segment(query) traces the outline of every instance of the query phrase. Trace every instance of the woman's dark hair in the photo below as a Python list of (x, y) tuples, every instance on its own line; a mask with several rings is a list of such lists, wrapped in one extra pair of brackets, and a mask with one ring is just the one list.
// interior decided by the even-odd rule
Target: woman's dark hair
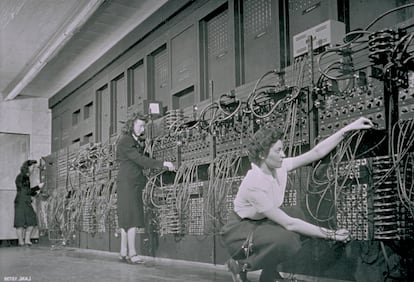
[(27, 160), (21, 165), (20, 172), (20, 173), (24, 175), (28, 175), (29, 173), (29, 167), (32, 165), (37, 163), (37, 161), (35, 160)]
[(253, 137), (248, 147), (249, 160), (256, 165), (260, 165), (262, 158), (267, 156), (271, 147), (278, 141), (283, 139), (283, 133), (274, 128), (264, 127), (256, 132)]
[(130, 134), (132, 133), (134, 128), (134, 124), (136, 120), (142, 120), (146, 122), (147, 121), (147, 117), (144, 115), (138, 112), (135, 112), (130, 115), (124, 124), (122, 131), (123, 134)]

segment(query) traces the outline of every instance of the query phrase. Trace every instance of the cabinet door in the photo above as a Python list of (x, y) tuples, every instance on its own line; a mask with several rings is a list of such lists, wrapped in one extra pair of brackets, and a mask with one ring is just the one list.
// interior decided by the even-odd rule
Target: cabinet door
[(258, 78), (271, 69), (275, 69), (280, 67), (279, 48), (280, 50), (278, 33), (279, 29), (276, 14), (275, 1), (269, 0), (255, 1), (257, 0), (244, 0), (243, 5), (243, 35), (244, 43), (243, 47), (244, 53), (244, 58), (245, 82), (249, 82), (257, 80)]
[(100, 136), (99, 137), (101, 142), (105, 142), (109, 139), (110, 135), (111, 118), (110, 97), (110, 93), (108, 87), (106, 87), (99, 90), (98, 91), (98, 96), (100, 112), (100, 116), (98, 118)]

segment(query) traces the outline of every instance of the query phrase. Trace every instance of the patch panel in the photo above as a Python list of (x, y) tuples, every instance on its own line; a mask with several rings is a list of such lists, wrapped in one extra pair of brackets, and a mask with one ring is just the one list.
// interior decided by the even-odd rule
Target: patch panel
[(210, 155), (210, 148), (211, 144), (210, 140), (207, 135), (203, 133), (196, 130), (192, 130), (184, 136), (181, 136), (180, 154), (182, 162), (191, 161), (208, 162)]
[(362, 184), (353, 184), (343, 189), (346, 191), (342, 191), (340, 200), (338, 203), (336, 215), (337, 224), (337, 228), (344, 228), (350, 231), (352, 237), (356, 240), (369, 240), (369, 231), (368, 208), (369, 204), (367, 194), (368, 196), (368, 183)]
[(356, 178), (356, 179), (364, 177), (368, 177), (369, 172), (367, 167), (368, 163), (368, 160), (364, 158), (365, 159), (358, 159), (346, 162), (341, 162), (338, 166), (337, 173), (339, 177), (347, 177), (351, 179)]
[[(396, 176), (398, 164), (394, 164), (392, 156), (381, 156), (372, 159), (373, 187), (373, 228), (373, 238), (380, 240), (391, 240), (410, 239), (414, 238), (414, 221), (411, 213), (403, 203), (401, 196), (402, 190), (401, 184)], [(408, 187), (411, 187), (413, 180), (408, 178)], [(410, 170), (408, 173), (412, 173)]]
[(224, 218), (227, 220), (234, 208), (234, 200), (235, 198), (241, 183), (244, 177), (232, 177), (225, 179), (226, 186), (231, 185), (228, 190), (228, 194), (226, 195), (225, 204), (225, 209), (223, 210), (224, 214), (223, 213), (222, 218)]
[(297, 206), (298, 204), (298, 194), (296, 189), (286, 189), (285, 192), (283, 204), (283, 207), (290, 207)]
[(259, 127), (266, 126), (277, 129), (282, 132), (288, 132), (285, 136), (287, 144), (295, 146), (298, 145), (308, 145), (310, 142), (310, 128), (309, 124), (308, 107), (308, 99), (309, 99), (307, 91), (303, 91), (298, 98), (298, 103), (294, 106), (297, 107), (295, 118), (293, 117), (296, 121), (293, 126), (290, 125), (294, 122), (288, 122), (293, 118), (286, 115), (289, 111), (280, 110), (278, 109), (273, 112), (267, 117), (256, 121)]
[(184, 184), (180, 185), (182, 186), (177, 189), (180, 189), (187, 190), (187, 193), (191, 195), (198, 196), (203, 195), (203, 189), (205, 188), (206, 184), (205, 182), (191, 182), (193, 183)]
[(159, 208), (159, 231), (161, 236), (168, 234), (183, 234), (184, 232), (178, 212), (174, 201), (169, 201), (169, 202), (163, 205)]
[(249, 120), (241, 122), (237, 121), (222, 124), (217, 128), (215, 141), (216, 149), (216, 155), (217, 157), (233, 152), (240, 152), (240, 155), (247, 155), (247, 148), (250, 139), (253, 134), (253, 130)]
[[(116, 205), (113, 205), (110, 209), (109, 213), (106, 219), (106, 224), (110, 230), (118, 230), (119, 226), (118, 221), (117, 209)], [(116, 195), (117, 194), (113, 195), (116, 196)]]
[(324, 106), (318, 112), (318, 136), (322, 138), (329, 136), (341, 128), (362, 116), (366, 117), (373, 121), (377, 129), (381, 130), (386, 129), (384, 98), (384, 83), (377, 79), (371, 77), (367, 85), (356, 88), (340, 93), (340, 95), (331, 95), (324, 98)]
[(157, 139), (154, 141), (153, 150), (153, 158), (160, 160), (173, 162), (177, 161), (178, 153), (178, 137), (176, 136), (164, 136), (163, 138)]
[[(342, 188), (337, 193), (336, 218), (337, 228), (343, 228), (348, 229), (355, 240), (396, 240), (413, 238), (413, 230), (414, 222), (411, 214), (400, 198), (401, 188), (396, 176), (396, 167), (391, 156), (380, 156), (372, 158), (355, 160), (351, 162), (343, 162), (338, 165), (338, 175), (337, 183), (343, 183)], [(409, 187), (412, 185), (412, 179), (405, 177)], [(404, 173), (412, 174), (411, 167)], [(353, 171), (353, 174), (348, 172)]]
[(190, 198), (189, 211), (188, 233), (188, 234), (193, 235), (203, 235), (205, 226), (204, 225), (204, 212), (203, 208), (204, 204), (204, 200), (201, 196), (196, 198)]
[[(294, 131), (293, 138), (293, 145), (305, 145), (309, 144), (310, 140), (309, 129), (309, 122), (308, 117), (303, 115), (299, 115), (295, 124), (294, 128), (290, 128), (287, 135), (286, 133), (286, 138), (291, 137), (289, 132)], [(283, 132), (285, 128), (287, 118), (283, 115), (272, 115), (272, 117), (268, 119), (264, 120), (264, 123)]]
[(408, 71), (408, 87), (406, 88), (401, 88), (399, 89), (398, 98), (398, 110), (399, 120), (413, 120), (414, 118), (414, 72), (412, 71)]
[(336, 220), (337, 228), (344, 228), (349, 230), (354, 240), (370, 240), (370, 215), (369, 211), (372, 204), (370, 199), (368, 196), (370, 192), (369, 167), (369, 160), (365, 159), (356, 159), (356, 160), (341, 162), (337, 168), (337, 184), (342, 183), (343, 185), (338, 190), (336, 196), (338, 200), (336, 207)]

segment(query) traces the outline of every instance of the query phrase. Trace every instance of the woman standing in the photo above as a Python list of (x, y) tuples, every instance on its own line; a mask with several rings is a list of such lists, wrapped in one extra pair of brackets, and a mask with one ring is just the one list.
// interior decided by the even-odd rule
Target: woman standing
[(372, 128), (373, 124), (369, 119), (361, 118), (346, 126), (318, 144), (311, 150), (301, 155), (285, 159), (282, 134), (273, 129), (265, 128), (257, 131), (249, 148), (249, 156), (252, 168), (248, 171), (240, 186), (234, 201), (234, 212), (222, 231), (222, 238), (228, 251), (232, 258), (227, 262), (228, 267), (232, 274), (233, 281), (247, 281), (247, 271), (261, 269), (260, 282), (271, 282), (280, 277), (276, 270), (278, 264), (294, 256), (302, 246), (299, 236), (303, 235), (346, 242), (350, 240), (349, 232), (345, 229), (331, 230), (314, 225), (301, 219), (299, 214), (293, 215), (281, 208), (284, 198), (288, 172), (309, 164), (324, 157), (340, 143), (345, 133), (349, 131)]
[(120, 260), (135, 264), (144, 262), (137, 254), (135, 247), (136, 227), (144, 227), (144, 214), (142, 196), (142, 192), (145, 187), (147, 178), (143, 175), (143, 169), (151, 168), (153, 169), (166, 167), (169, 170), (175, 170), (174, 165), (170, 162), (165, 162), (150, 158), (144, 155), (144, 146), (142, 138), (145, 128), (145, 117), (139, 114), (134, 114), (126, 123), (123, 129), (123, 134), (117, 144), (117, 152), (116, 156), (119, 164), (119, 170), (117, 180), (117, 201), (118, 223), (121, 230), (121, 241)]
[(44, 182), (34, 187), (31, 187), (30, 182), (30, 174), (34, 171), (37, 161), (33, 160), (26, 160), (22, 165), (20, 169), (20, 173), (16, 176), (15, 182), (17, 191), (16, 196), (14, 202), (15, 213), (14, 222), (14, 226), (16, 229), (18, 240), (19, 247), (25, 245), (30, 246), (32, 245), (31, 240), (31, 234), (33, 230), (34, 226), (37, 226), (37, 217), (33, 209), (32, 204), (32, 199), (31, 197), (36, 195), (40, 189), (44, 186)]

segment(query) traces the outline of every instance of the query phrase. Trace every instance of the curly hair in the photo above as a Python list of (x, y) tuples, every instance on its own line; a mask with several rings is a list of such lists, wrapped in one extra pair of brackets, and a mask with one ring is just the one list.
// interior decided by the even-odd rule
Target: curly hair
[(147, 121), (147, 117), (144, 115), (138, 112), (133, 112), (128, 118), (124, 124), (122, 131), (123, 134), (130, 134), (133, 132), (134, 128), (134, 124), (136, 120), (142, 120), (146, 122)]
[(257, 165), (260, 165), (262, 161), (262, 158), (267, 156), (269, 152), (271, 147), (278, 141), (283, 139), (283, 133), (274, 128), (264, 127), (256, 132), (253, 137), (248, 147), (248, 153), (250, 162), (251, 162)]
[(24, 162), (23, 163), (20, 168), (20, 173), (23, 175), (28, 175), (29, 173), (29, 167), (32, 165), (37, 163), (37, 161), (35, 160), (27, 160)]

